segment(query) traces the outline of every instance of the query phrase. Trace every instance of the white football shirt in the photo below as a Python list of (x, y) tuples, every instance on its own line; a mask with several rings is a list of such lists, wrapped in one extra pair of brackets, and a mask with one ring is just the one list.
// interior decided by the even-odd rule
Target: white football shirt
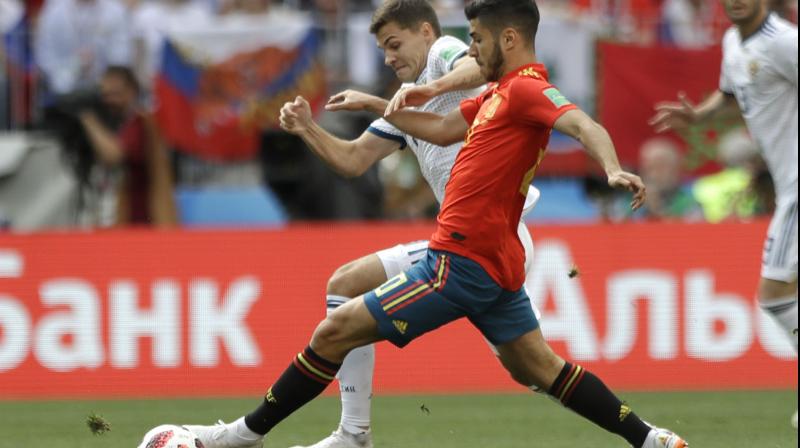
[[(463, 144), (463, 141), (446, 147), (439, 146), (415, 138), (398, 129), (381, 117), (373, 122), (367, 130), (380, 137), (397, 141), (401, 144), (401, 148), (408, 146), (417, 157), (422, 174), (431, 187), (437, 201), (441, 204), (444, 199), (444, 191), (457, 155)], [(440, 78), (451, 71), (455, 62), (468, 53), (468, 45), (453, 36), (443, 36), (436, 40), (429, 51), (426, 65), (414, 84), (409, 83), (402, 86), (423, 85)], [(484, 89), (482, 87), (472, 90), (451, 92), (435, 97), (422, 106), (418, 110), (444, 115), (459, 107), (462, 100), (475, 97)], [(531, 186), (528, 193), (523, 214), (528, 212), (539, 198), (539, 192)]]
[(798, 179), (798, 38), (797, 27), (771, 13), (757, 32), (743, 41), (737, 27), (730, 27), (723, 39), (723, 58), (720, 85), (720, 91), (734, 95), (740, 107), (750, 133), (761, 150), (774, 181), (777, 198), (797, 197)]

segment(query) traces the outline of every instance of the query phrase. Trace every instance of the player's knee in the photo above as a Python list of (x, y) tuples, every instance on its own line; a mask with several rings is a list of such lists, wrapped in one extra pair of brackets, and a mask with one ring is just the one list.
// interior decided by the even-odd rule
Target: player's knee
[(521, 385), (525, 387), (538, 386), (542, 386), (538, 382), (536, 376), (532, 374), (532, 372), (522, 368), (506, 368), (514, 381)]
[(347, 338), (347, 328), (346, 319), (339, 313), (333, 313), (319, 324), (312, 337), (312, 346), (318, 346), (333, 347), (341, 345)]
[(345, 297), (352, 298), (358, 295), (356, 288), (353, 263), (352, 262), (339, 267), (328, 280), (327, 287), (327, 294)]
[(795, 294), (797, 287), (797, 281), (791, 282), (784, 282), (762, 278), (759, 284), (758, 291), (758, 299), (761, 301), (768, 301), (783, 298)]

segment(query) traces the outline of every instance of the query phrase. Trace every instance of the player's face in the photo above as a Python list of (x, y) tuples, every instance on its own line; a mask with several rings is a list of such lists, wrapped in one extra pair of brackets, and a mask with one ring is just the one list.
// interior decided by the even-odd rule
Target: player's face
[(498, 81), (502, 76), (502, 68), (505, 61), (499, 44), (492, 33), (488, 28), (481, 26), (479, 19), (474, 19), (470, 21), (470, 35), (472, 39), (469, 50), (469, 55), (475, 59), (480, 68), (482, 76), (489, 82)]
[(764, 0), (722, 0), (722, 2), (728, 17), (734, 24), (746, 24), (758, 19), (763, 8), (765, 8), (765, 4)]
[(379, 48), (383, 49), (385, 57), (385, 64), (391, 68), (401, 82), (414, 82), (425, 67), (427, 58), (429, 35), (429, 28), (424, 23), (418, 30), (402, 29), (397, 23), (391, 22), (380, 28), (376, 36)]

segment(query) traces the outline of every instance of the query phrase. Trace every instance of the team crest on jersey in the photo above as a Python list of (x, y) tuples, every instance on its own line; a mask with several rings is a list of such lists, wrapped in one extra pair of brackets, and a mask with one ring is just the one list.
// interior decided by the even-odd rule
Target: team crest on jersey
[(760, 67), (757, 60), (753, 60), (749, 62), (748, 70), (752, 80), (753, 79), (754, 79), (758, 73), (760, 69)]
[(532, 77), (538, 79), (542, 79), (542, 77), (537, 71), (530, 67), (529, 67), (522, 70), (517, 74), (520, 76), (525, 76)]

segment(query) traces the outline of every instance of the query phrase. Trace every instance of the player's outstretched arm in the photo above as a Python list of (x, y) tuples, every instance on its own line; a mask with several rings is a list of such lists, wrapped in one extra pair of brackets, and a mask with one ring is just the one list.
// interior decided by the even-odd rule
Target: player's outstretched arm
[(573, 109), (565, 113), (555, 121), (553, 128), (576, 139), (585, 147), (587, 151), (602, 167), (608, 178), (608, 183), (611, 187), (627, 189), (633, 193), (633, 199), (631, 203), (632, 209), (636, 210), (644, 203), (646, 196), (646, 189), (641, 179), (637, 175), (623, 171), (619, 163), (613, 143), (607, 131), (600, 125), (579, 109)]
[(461, 112), (459, 107), (444, 116), (432, 113), (409, 110), (400, 110), (384, 117), (390, 123), (407, 134), (438, 146), (448, 146), (463, 140), (469, 127)]
[(303, 98), (298, 96), (295, 101), (285, 103), (280, 112), (280, 126), (289, 133), (299, 136), (313, 152), (335, 171), (345, 177), (355, 177), (364, 173), (372, 164), (388, 155), (400, 146), (396, 141), (385, 139), (368, 132), (363, 133), (358, 139), (350, 141), (343, 140), (331, 134), (320, 126), (313, 120), (309, 103)]
[(405, 107), (415, 107), (422, 106), (434, 97), (453, 91), (474, 89), (481, 86), (486, 82), (480, 72), (480, 68), (472, 57), (466, 56), (455, 62), (453, 70), (441, 77), (425, 85), (407, 87), (397, 91), (385, 111), (386, 116)]
[(330, 97), (328, 102), (324, 108), (329, 111), (366, 111), (378, 115), (382, 115), (388, 104), (388, 101), (382, 98), (352, 89), (348, 89), (338, 93)]
[(704, 121), (726, 107), (733, 105), (735, 101), (734, 97), (718, 90), (697, 106), (691, 103), (685, 93), (679, 92), (679, 102), (663, 102), (655, 105), (656, 114), (649, 120), (649, 124), (659, 133), (666, 132), (672, 130), (682, 130), (692, 124)]

